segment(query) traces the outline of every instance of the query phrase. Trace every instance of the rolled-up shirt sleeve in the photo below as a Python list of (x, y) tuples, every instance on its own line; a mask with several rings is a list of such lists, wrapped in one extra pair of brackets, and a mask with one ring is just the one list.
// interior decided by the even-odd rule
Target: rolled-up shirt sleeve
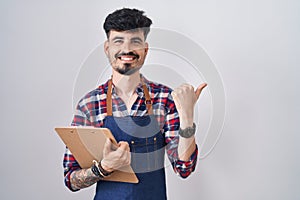
[(67, 188), (74, 192), (79, 190), (74, 190), (71, 185), (70, 178), (72, 172), (76, 170), (81, 169), (81, 168), (76, 160), (68, 148), (66, 146), (66, 150), (65, 152), (63, 161), (64, 173), (64, 182)]
[(195, 169), (197, 162), (198, 149), (196, 145), (196, 149), (195, 150), (188, 161), (184, 161), (178, 160), (175, 161), (174, 164), (173, 168), (175, 172), (183, 178), (187, 178)]

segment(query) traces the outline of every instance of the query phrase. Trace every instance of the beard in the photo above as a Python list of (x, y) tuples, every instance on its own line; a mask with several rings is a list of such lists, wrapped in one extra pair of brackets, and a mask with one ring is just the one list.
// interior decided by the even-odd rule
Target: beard
[(126, 63), (122, 66), (124, 67), (118, 67), (116, 70), (117, 72), (123, 75), (131, 75), (140, 69), (142, 67), (136, 67), (132, 68), (130, 63)]

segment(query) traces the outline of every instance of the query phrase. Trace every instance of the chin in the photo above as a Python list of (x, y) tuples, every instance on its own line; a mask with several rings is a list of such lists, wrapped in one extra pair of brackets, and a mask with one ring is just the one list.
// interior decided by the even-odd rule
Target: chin
[(132, 67), (131, 64), (124, 64), (122, 68), (117, 68), (117, 69), (116, 71), (121, 74), (124, 75), (131, 75), (138, 71), (141, 67)]

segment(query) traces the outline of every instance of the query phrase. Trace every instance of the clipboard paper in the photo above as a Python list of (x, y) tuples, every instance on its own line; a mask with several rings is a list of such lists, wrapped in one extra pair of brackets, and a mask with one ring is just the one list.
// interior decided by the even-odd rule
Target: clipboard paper
[[(64, 143), (69, 149), (72, 153), (76, 160), (79, 164), (81, 168), (85, 169), (86, 168), (90, 168), (93, 164), (93, 160), (100, 161), (103, 157), (103, 148), (107, 138), (111, 140), (113, 144), (117, 145), (117, 142), (109, 129), (105, 128), (86, 127), (78, 126), (71, 126), (69, 127), (59, 127), (55, 128), (55, 130)], [(129, 165), (114, 171), (111, 175), (102, 180), (112, 181), (134, 183), (138, 183), (138, 179), (130, 165)]]

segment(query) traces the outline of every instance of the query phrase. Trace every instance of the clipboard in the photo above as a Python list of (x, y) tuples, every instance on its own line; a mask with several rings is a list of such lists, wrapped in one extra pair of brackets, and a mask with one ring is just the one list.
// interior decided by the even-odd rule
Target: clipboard
[[(103, 148), (107, 138), (111, 140), (113, 144), (117, 145), (117, 142), (109, 129), (105, 128), (99, 128), (83, 126), (71, 126), (67, 127), (56, 127), (55, 130), (64, 143), (69, 149), (72, 153), (76, 160), (83, 169), (92, 167), (93, 162), (91, 161), (95, 160), (100, 161), (103, 157)], [(108, 177), (102, 180), (112, 181), (134, 183), (138, 183), (139, 181), (133, 170), (130, 165), (128, 165), (116, 170)]]

